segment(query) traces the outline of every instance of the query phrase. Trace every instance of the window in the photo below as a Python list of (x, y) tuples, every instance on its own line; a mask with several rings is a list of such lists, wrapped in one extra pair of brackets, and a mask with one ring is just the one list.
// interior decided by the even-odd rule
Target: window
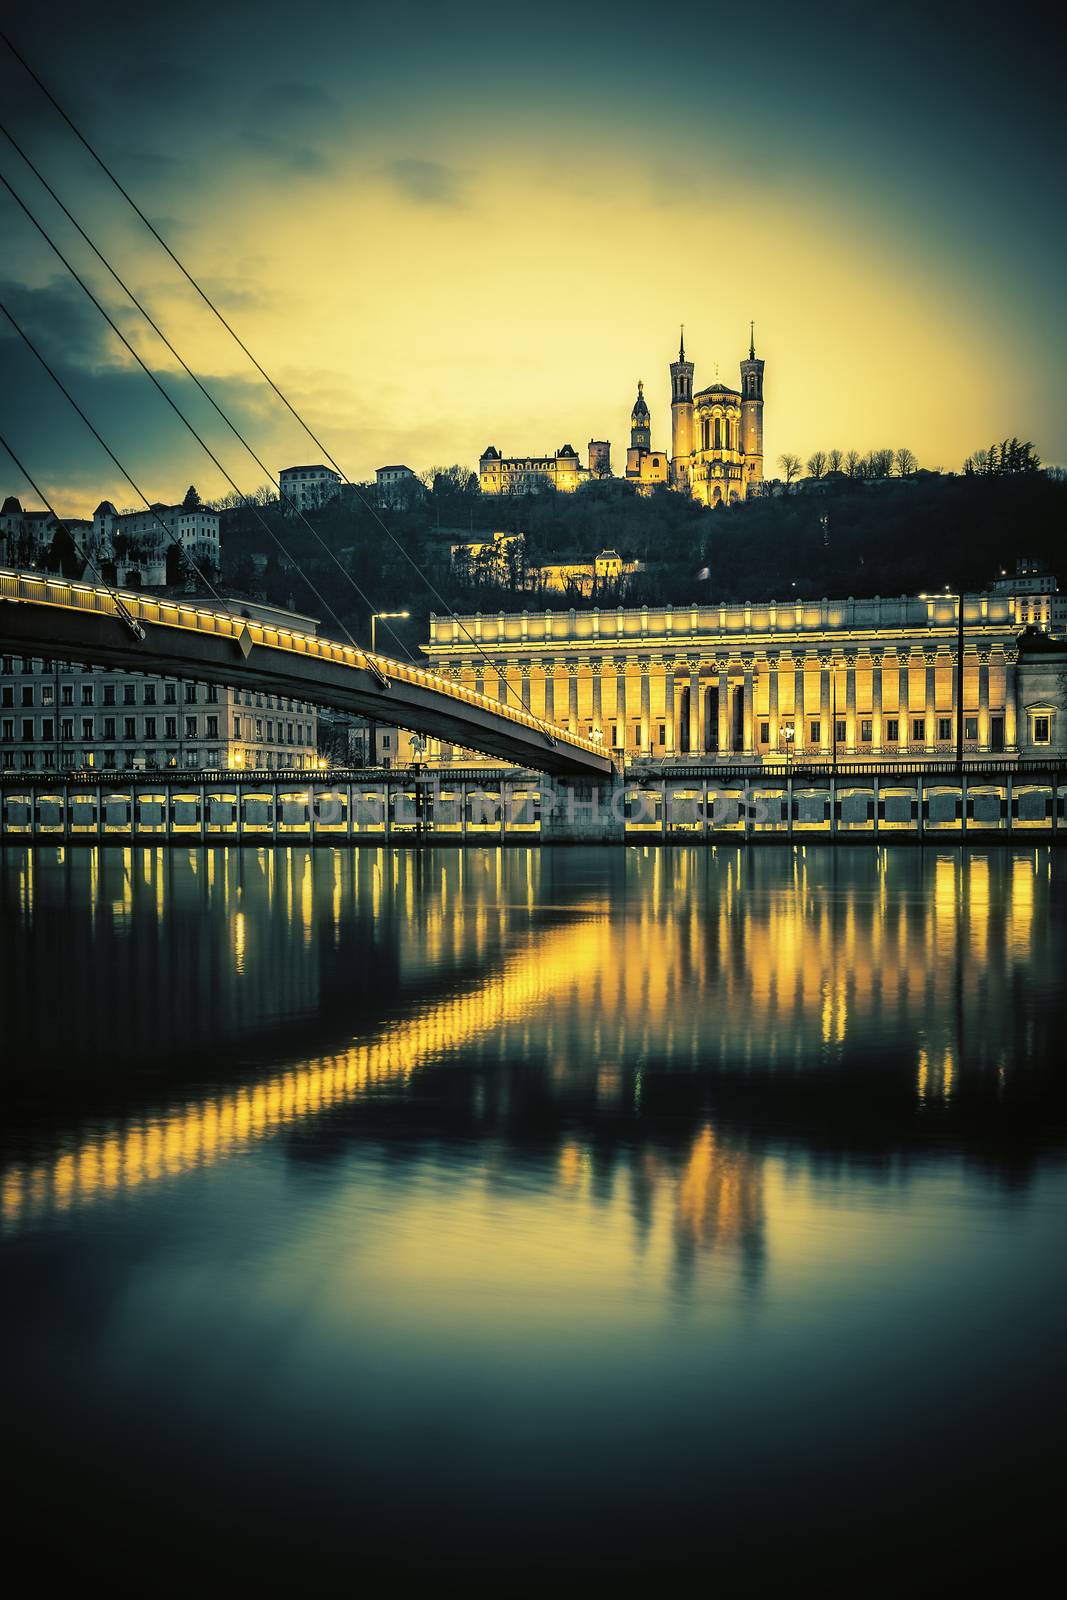
[(132, 740), (136, 737), (135, 718), (131, 716), (124, 717), (124, 738), (127, 740)]
[(661, 723), (657, 727), (657, 741), (660, 746), (665, 746), (665, 724)]
[(155, 716), (145, 716), (144, 735), (146, 739), (153, 740), (157, 737), (156, 726), (157, 720)]
[(213, 739), (218, 738), (219, 734), (219, 719), (217, 715), (209, 715), (207, 718), (207, 737)]
[(164, 737), (168, 739), (173, 739), (177, 738), (177, 717), (165, 717), (165, 732)]
[(860, 739), (861, 743), (870, 743), (873, 738), (873, 724), (872, 720), (863, 719), (860, 724)]
[(34, 698), (33, 685), (23, 686), (21, 692), (21, 705), (27, 707), (34, 705)]
[(103, 705), (114, 705), (116, 697), (115, 692), (115, 686), (112, 684), (107, 684), (103, 686)]
[(925, 742), (925, 717), (913, 718), (912, 731), (912, 737), (914, 742)]
[(41, 702), (45, 705), (50, 705), (54, 703), (54, 686), (50, 684), (43, 684), (41, 691)]
[(235, 740), (241, 738), (241, 720), (238, 715), (234, 715), (233, 720), (233, 737)]
[(12, 686), (4, 686), (2, 692), (2, 703), (4, 707), (12, 707), (14, 703), (13, 690)]
[(217, 685), (208, 685), (206, 693), (207, 704), (217, 704), (219, 700), (219, 690)]
[(73, 689), (73, 685), (64, 683), (61, 687), (61, 703), (65, 706), (72, 706), (74, 702)]
[(185, 737), (189, 739), (195, 739), (197, 735), (197, 721), (195, 716), (187, 716), (185, 719)]
[(144, 686), (144, 705), (156, 705), (156, 684), (147, 682)]
[(813, 745), (821, 743), (821, 721), (817, 719), (810, 721), (810, 741)]
[(177, 700), (177, 686), (173, 683), (166, 683), (164, 686), (164, 703), (170, 705), (176, 704)]
[(81, 704), (84, 706), (89, 706), (93, 704), (94, 696), (93, 684), (82, 684), (81, 697)]
[(131, 705), (135, 704), (136, 685), (128, 683), (123, 686), (123, 703), (127, 705)]
[(255, 737), (258, 739), (262, 739), (263, 735), (263, 730), (262, 719), (255, 719)]
[(81, 736), (83, 740), (92, 740), (94, 731), (94, 723), (92, 718), (82, 718), (82, 732)]
[(888, 718), (886, 721), (886, 742), (895, 743), (899, 741), (899, 718)]
[(14, 720), (4, 718), (2, 725), (2, 736), (4, 740), (12, 740), (14, 736)]
[(23, 718), (21, 726), (21, 736), (24, 741), (32, 741), (34, 737), (34, 726), (32, 718)]
[(953, 734), (952, 719), (943, 717), (938, 719), (938, 741), (948, 741), (952, 739)]
[(113, 717), (105, 717), (103, 725), (103, 733), (102, 737), (106, 740), (114, 740), (116, 736), (116, 719)]
[(1049, 744), (1050, 738), (1051, 716), (1045, 713), (1036, 713), (1031, 716), (1032, 728), (1032, 742), (1036, 744)]
[(845, 743), (847, 736), (847, 723), (845, 719), (835, 719), (835, 740), (839, 743)]
[(185, 683), (185, 699), (186, 703), (196, 703), (196, 687), (195, 683)]
[(53, 717), (47, 717), (42, 719), (42, 740), (49, 741), (53, 740), (55, 735), (54, 730), (55, 725)]
[(611, 743), (614, 748), (619, 748), (621, 743), (620, 730), (619, 723), (611, 723)]
[(764, 744), (768, 744), (770, 740), (770, 728), (768, 720), (759, 722), (759, 741)]
[(116, 752), (112, 749), (108, 749), (104, 754), (104, 766), (107, 768), (114, 768), (116, 765)]
[(65, 718), (61, 720), (61, 737), (64, 742), (72, 742), (74, 737), (74, 722), (72, 718), (69, 719)]
[(978, 731), (978, 719), (975, 715), (964, 718), (964, 734), (965, 740), (972, 741), (977, 741), (979, 736)]

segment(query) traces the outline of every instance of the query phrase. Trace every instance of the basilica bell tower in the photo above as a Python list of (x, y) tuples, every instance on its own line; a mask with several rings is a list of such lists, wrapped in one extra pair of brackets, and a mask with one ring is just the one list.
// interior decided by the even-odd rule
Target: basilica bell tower
[(672, 415), (671, 484), (677, 489), (687, 488), (689, 459), (693, 449), (693, 386), (694, 364), (686, 359), (684, 345), (684, 324), (681, 329), (678, 359), (670, 364), (672, 395), (671, 409)]
[(744, 456), (746, 482), (761, 482), (763, 478), (763, 387), (764, 361), (756, 357), (754, 343), (754, 322), (750, 327), (750, 349), (748, 359), (740, 362), (741, 384), (741, 449)]

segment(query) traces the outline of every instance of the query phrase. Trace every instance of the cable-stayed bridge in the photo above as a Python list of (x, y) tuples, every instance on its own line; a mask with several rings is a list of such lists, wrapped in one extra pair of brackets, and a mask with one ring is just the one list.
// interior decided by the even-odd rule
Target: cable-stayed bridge
[(210, 606), (200, 599), (176, 600), (0, 569), (0, 646), (13, 652), (249, 688), (310, 701), (422, 733), (544, 773), (608, 780), (615, 774), (612, 761), (601, 745), (417, 667), (316, 635), (305, 634)]

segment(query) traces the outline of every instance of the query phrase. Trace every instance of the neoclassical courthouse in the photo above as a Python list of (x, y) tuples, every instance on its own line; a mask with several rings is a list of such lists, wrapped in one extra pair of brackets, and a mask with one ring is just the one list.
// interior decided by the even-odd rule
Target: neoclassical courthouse
[[(763, 395), (764, 361), (756, 357), (753, 327), (748, 358), (740, 362), (741, 386), (738, 390), (717, 382), (694, 393), (694, 363), (686, 358), (683, 329), (677, 359), (670, 364), (672, 436), (670, 453), (653, 445), (651, 417), (641, 382), (631, 415), (631, 436), (623, 478), (643, 494), (668, 485), (712, 507), (745, 499), (750, 487), (763, 481)], [(479, 459), (479, 482), (482, 493), (492, 495), (527, 493), (548, 484), (560, 492), (572, 492), (590, 480), (611, 476), (610, 442), (590, 439), (585, 466), (570, 443), (549, 456), (505, 457), (491, 444)]]
[[(945, 595), (755, 604), (432, 617), (426, 653), (432, 669), (552, 722), (597, 739), (629, 760), (724, 762), (952, 760), (956, 749), (958, 601)], [(1063, 596), (1030, 588), (1025, 579), (963, 598), (963, 736), (967, 756), (1062, 755), (1067, 745), (1067, 664)], [(456, 753), (443, 746), (436, 754), (446, 762)]]

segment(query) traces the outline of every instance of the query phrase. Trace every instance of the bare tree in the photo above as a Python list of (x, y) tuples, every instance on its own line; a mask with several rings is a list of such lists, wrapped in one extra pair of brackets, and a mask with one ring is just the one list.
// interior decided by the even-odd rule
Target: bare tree
[(827, 453), (827, 469), (829, 472), (838, 473), (842, 471), (844, 458), (843, 453), (840, 449), (834, 448)]
[(895, 463), (898, 476), (902, 478), (907, 478), (914, 474), (918, 463), (915, 455), (909, 448), (901, 447), (895, 452)]
[(807, 471), (809, 476), (814, 479), (821, 479), (825, 474), (827, 458), (825, 452), (817, 449), (809, 458), (807, 464)]
[(795, 454), (785, 453), (778, 457), (778, 463), (787, 485), (791, 485), (801, 472), (801, 461)]
[(863, 476), (861, 459), (857, 450), (853, 449), (848, 452), (844, 462), (844, 469), (850, 478), (855, 479)]
[(895, 457), (895, 452), (891, 449), (883, 449), (871, 451), (868, 458), (869, 474), (872, 478), (884, 478), (891, 475)]

